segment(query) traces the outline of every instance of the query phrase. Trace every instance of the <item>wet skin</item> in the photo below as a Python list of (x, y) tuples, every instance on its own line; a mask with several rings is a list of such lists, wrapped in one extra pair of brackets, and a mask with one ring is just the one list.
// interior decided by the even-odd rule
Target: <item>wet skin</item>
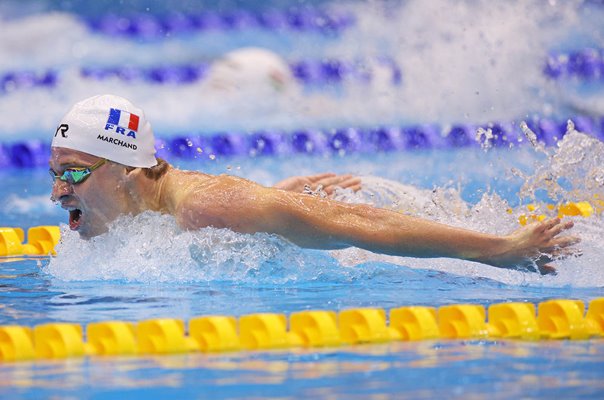
[[(182, 171), (172, 167), (158, 180), (147, 179), (139, 168), (129, 169), (117, 163), (108, 162), (96, 170), (82, 184), (72, 185), (57, 179), (54, 183), (51, 198), (70, 212), (70, 226), (86, 239), (107, 232), (107, 225), (121, 214), (136, 214), (146, 210), (151, 210), (171, 214), (182, 228), (194, 230), (205, 227), (228, 228), (241, 233), (267, 232), (277, 234), (303, 247), (323, 249), (339, 249), (352, 246), (390, 255), (420, 257), (448, 257), (475, 261), (503, 268), (513, 268), (535, 264), (543, 274), (554, 271), (549, 262), (573, 251), (571, 246), (579, 241), (576, 237), (559, 235), (572, 227), (572, 223), (553, 219), (528, 225), (504, 236), (492, 235), (449, 226), (387, 210), (359, 204), (348, 204), (295, 192), (264, 187), (248, 180), (226, 175), (215, 176), (191, 171)], [(62, 148), (52, 148), (50, 167), (58, 175), (66, 168), (76, 166), (89, 166), (98, 161), (98, 157)], [(353, 185), (357, 183), (350, 177), (345, 177)]]

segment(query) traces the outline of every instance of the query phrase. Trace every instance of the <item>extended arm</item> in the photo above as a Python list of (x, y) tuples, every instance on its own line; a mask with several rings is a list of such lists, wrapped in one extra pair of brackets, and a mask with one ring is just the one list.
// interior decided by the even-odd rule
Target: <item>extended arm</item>
[(366, 205), (347, 204), (318, 198), (307, 198), (287, 194), (276, 197), (269, 195), (269, 202), (276, 201), (275, 205), (269, 207), (275, 217), (262, 220), (268, 225), (261, 229), (283, 235), (301, 246), (317, 248), (336, 248), (355, 246), (379, 253), (401, 256), (422, 257), (448, 257), (476, 261), (499, 267), (514, 267), (536, 261), (541, 268), (552, 258), (541, 258), (542, 252), (556, 256), (560, 250), (577, 242), (575, 237), (558, 237), (559, 233), (572, 227), (572, 222), (561, 223), (558, 218), (524, 227), (506, 236), (498, 236), (449, 226), (424, 219)]
[[(365, 205), (340, 203), (332, 200), (262, 187), (251, 182), (230, 177), (223, 180), (219, 193), (229, 193), (229, 201), (216, 202), (215, 196), (206, 191), (189, 204), (189, 217), (184, 225), (190, 228), (205, 226), (227, 227), (243, 233), (266, 232), (278, 234), (303, 247), (326, 249), (337, 249), (354, 246), (389, 255), (420, 257), (446, 257), (477, 261), (500, 267), (514, 267), (538, 258), (543, 251), (553, 255), (559, 250), (578, 242), (576, 238), (556, 236), (561, 232), (571, 227), (572, 223), (563, 224), (557, 219), (527, 226), (507, 236), (492, 235), (449, 226), (423, 219)], [(214, 196), (214, 202), (210, 199), (206, 196)]]

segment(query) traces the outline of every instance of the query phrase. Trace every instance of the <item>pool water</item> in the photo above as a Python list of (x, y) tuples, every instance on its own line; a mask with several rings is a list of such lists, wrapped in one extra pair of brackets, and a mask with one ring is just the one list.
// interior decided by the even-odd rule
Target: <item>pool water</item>
[(0, 388), (0, 393), (11, 398), (68, 397), (89, 398), (163, 398), (176, 395), (185, 398), (297, 398), (304, 397), (339, 398), (344, 396), (356, 399), (388, 397), (405, 399), (454, 398), (481, 398), (488, 394), (489, 398), (500, 399), (513, 397), (532, 398), (599, 398), (602, 393), (602, 360), (604, 349), (601, 341), (532, 343), (528, 342), (500, 341), (488, 342), (441, 342), (397, 343), (385, 345), (307, 351), (303, 350), (219, 355), (198, 355), (131, 358), (108, 358), (14, 365), (0, 367), (4, 382), (13, 386)]
[[(286, 177), (327, 171), (362, 176), (364, 189), (356, 193), (340, 189), (334, 197), (340, 201), (365, 203), (485, 232), (505, 234), (519, 227), (519, 219), (533, 203), (545, 210), (547, 204), (604, 199), (604, 127), (602, 25), (603, 8), (599, 2), (496, 4), (487, 1), (427, 4), (419, 1), (379, 3), (307, 2), (303, 6), (353, 18), (336, 29), (300, 28), (300, 14), (287, 14), (290, 28), (233, 28), (232, 15), (213, 28), (185, 27), (157, 34), (152, 21), (174, 24), (180, 14), (166, 12), (164, 2), (148, 1), (146, 9), (125, 5), (119, 18), (101, 1), (93, 8), (72, 3), (6, 1), (0, 8), (10, 40), (1, 39), (0, 142), (9, 150), (13, 144), (47, 142), (60, 116), (75, 100), (108, 91), (128, 97), (145, 109), (158, 137), (170, 146), (174, 138), (235, 134), (243, 136), (262, 131), (324, 130), (429, 124), (444, 134), (454, 124), (512, 126), (516, 136), (502, 147), (472, 141), (464, 146), (436, 146), (403, 151), (328, 151), (318, 154), (229, 155), (200, 153), (194, 158), (167, 148), (169, 161), (179, 168), (238, 175), (269, 186)], [(490, 304), (513, 301), (537, 303), (558, 297), (588, 301), (604, 296), (604, 213), (576, 218), (571, 234), (581, 237), (577, 254), (555, 262), (558, 274), (543, 276), (528, 270), (505, 270), (459, 260), (388, 257), (353, 248), (330, 252), (299, 248), (281, 238), (267, 234), (246, 235), (210, 228), (183, 233), (170, 217), (152, 213), (120, 218), (109, 233), (85, 242), (67, 228), (67, 213), (49, 201), (51, 182), (45, 167), (22, 168), (0, 154), (0, 226), (60, 225), (62, 234), (57, 257), (0, 259), (0, 325), (33, 326), (48, 322), (138, 321), (165, 317), (185, 320), (204, 315), (243, 315), (262, 312), (290, 314), (301, 310), (341, 310), (361, 307), (392, 308), (411, 305)], [(0, 364), (0, 397), (5, 398), (319, 398), (604, 398), (604, 340), (575, 341), (442, 340), (312, 349), (133, 357), (99, 357)], [(265, 46), (299, 68), (328, 60), (331, 69), (297, 74), (283, 92), (262, 85), (236, 93), (213, 91), (206, 80), (164, 78), (177, 67), (207, 65), (228, 51), (244, 46)], [(562, 121), (587, 115), (597, 128), (589, 135), (570, 129), (545, 146), (531, 144), (518, 127), (520, 121), (543, 117)], [(254, 15), (272, 11), (287, 13), (293, 3), (284, 1), (253, 7), (236, 2), (208, 7), (212, 16), (237, 10)], [(176, 12), (199, 15), (199, 5), (184, 2)], [(335, 61), (360, 69), (334, 73)], [(32, 80), (28, 70), (53, 78)]]
[[(533, 272), (501, 270), (473, 263), (439, 259), (423, 260), (387, 258), (356, 250), (331, 252), (303, 250), (270, 235), (239, 235), (219, 230), (204, 230), (194, 235), (179, 231), (168, 217), (150, 214), (127, 220), (127, 224), (93, 244), (82, 242), (64, 226), (64, 211), (46, 205), (50, 180), (40, 171), (15, 170), (3, 173), (3, 198), (19, 206), (3, 206), (2, 217), (23, 225), (62, 224), (64, 239), (57, 258), (13, 261), (2, 264), (2, 324), (34, 325), (49, 322), (76, 322), (82, 324), (107, 320), (139, 321), (152, 318), (175, 317), (186, 321), (200, 315), (243, 315), (260, 312), (290, 313), (310, 309), (337, 310), (361, 307), (393, 308), (404, 305), (490, 304), (513, 301), (537, 303), (552, 298), (572, 298), (587, 301), (602, 296), (601, 266), (590, 261), (602, 258), (601, 216), (576, 221), (588, 234), (576, 228), (574, 233), (584, 235), (584, 256), (559, 262), (557, 276), (541, 276)], [(503, 398), (518, 395), (543, 399), (552, 395), (570, 397), (598, 397), (604, 392), (601, 384), (604, 346), (601, 340), (552, 342), (468, 341), (434, 341), (320, 349), (132, 358), (112, 357), (7, 364), (0, 367), (6, 386), (0, 392), (22, 397), (84, 395), (88, 397), (164, 397), (170, 395), (207, 398), (295, 397), (305, 396), (365, 398), (382, 395), (404, 398), (485, 396)], [(523, 211), (517, 195), (523, 182), (517, 177), (501, 179), (511, 167), (522, 168), (527, 175), (549, 161), (542, 154), (526, 149), (496, 151), (468, 150), (323, 159), (321, 163), (332, 172), (361, 171), (388, 176), (391, 190), (383, 191), (383, 181), (367, 176), (364, 193), (373, 193), (385, 207), (395, 198), (404, 206), (408, 198), (392, 191), (393, 182), (414, 182), (414, 188), (448, 187), (454, 182), (462, 203), (478, 212), (454, 214), (459, 205), (441, 204), (447, 212), (437, 216), (451, 223), (469, 222), (488, 231), (506, 228), (491, 226), (494, 217), (510, 227), (518, 226), (517, 217), (506, 212), (507, 205)], [(195, 165), (190, 161), (181, 161), (182, 168), (197, 168), (214, 173), (229, 171), (270, 184), (284, 176), (305, 170), (313, 159), (307, 156), (298, 158), (235, 159)], [(153, 254), (134, 255), (143, 245), (155, 248)], [(191, 250), (209, 243), (202, 257)], [(488, 164), (489, 168), (478, 169), (473, 166)], [(494, 179), (490, 168), (499, 171)]]

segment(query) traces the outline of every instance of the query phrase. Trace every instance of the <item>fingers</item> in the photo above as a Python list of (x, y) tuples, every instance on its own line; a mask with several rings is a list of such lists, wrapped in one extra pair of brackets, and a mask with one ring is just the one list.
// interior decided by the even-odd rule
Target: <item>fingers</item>
[(345, 175), (337, 175), (323, 178), (323, 179), (316, 181), (316, 183), (321, 184), (325, 187), (334, 185), (339, 184), (348, 180), (353, 177), (352, 176), (352, 175), (347, 174)]
[(348, 186), (348, 189), (350, 189), (354, 192), (356, 192), (362, 189), (362, 185), (359, 181), (359, 183), (351, 186)]
[(552, 238), (556, 236), (564, 230), (567, 229), (563, 224), (559, 224), (552, 227), (552, 228), (548, 230), (548, 232)]
[(542, 255), (542, 259), (548, 262), (554, 259), (562, 259), (567, 258), (573, 256), (579, 256), (582, 254), (581, 250), (571, 246), (580, 242), (580, 238), (571, 236), (565, 237), (557, 238), (551, 241), (547, 246), (539, 248), (539, 251)]
[(564, 230), (570, 229), (575, 224), (569, 220), (562, 222), (560, 218), (553, 218), (544, 221), (534, 227), (540, 231), (548, 231), (548, 232), (553, 230), (558, 232), (556, 234)]
[(346, 175), (339, 175), (326, 177), (315, 182), (316, 185), (322, 185), (323, 189), (326, 193), (330, 195), (334, 193), (336, 187), (340, 187), (346, 189), (350, 189), (356, 192), (362, 188), (361, 179), (348, 174)]
[(549, 230), (554, 228), (559, 225), (561, 221), (560, 218), (553, 218), (547, 220), (542, 223), (541, 228), (544, 230)]
[(554, 239), (551, 240), (551, 247), (565, 248), (576, 244), (580, 242), (582, 240), (578, 237), (572, 236), (565, 236), (563, 237), (558, 237)]
[(537, 231), (545, 234), (546, 241), (544, 246), (538, 250), (547, 252), (559, 248), (563, 248), (571, 246), (580, 242), (580, 238), (573, 236), (565, 236), (559, 237), (558, 235), (564, 231), (573, 227), (574, 223), (570, 221), (561, 222), (560, 218), (556, 218), (542, 222), (541, 226), (537, 228)]
[(321, 182), (317, 182), (326, 178), (335, 177), (336, 175), (335, 173), (331, 173), (327, 172), (329, 173), (322, 173), (314, 175), (308, 176), (307, 178), (310, 182), (315, 183), (319, 183)]
[(549, 225), (546, 229), (549, 234), (553, 237), (557, 236), (560, 233), (565, 230), (567, 230), (573, 227), (574, 225), (573, 221), (566, 221), (562, 223), (559, 222), (561, 221), (557, 218), (553, 220), (556, 222), (557, 220), (557, 223), (552, 225), (550, 223)]
[[(337, 182), (333, 184), (335, 190), (335, 187), (340, 187), (346, 189), (352, 189), (356, 191), (360, 189), (362, 184), (360, 178), (351, 176), (349, 178), (341, 180), (340, 182)], [(358, 187), (358, 189), (353, 189), (353, 187)]]

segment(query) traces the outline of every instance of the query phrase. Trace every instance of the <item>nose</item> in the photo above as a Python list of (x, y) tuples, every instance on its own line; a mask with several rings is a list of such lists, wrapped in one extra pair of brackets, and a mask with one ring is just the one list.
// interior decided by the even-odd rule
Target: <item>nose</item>
[(73, 193), (73, 189), (71, 185), (67, 182), (63, 181), (59, 179), (55, 179), (53, 183), (51, 194), (51, 201), (55, 202), (60, 200), (63, 197)]

